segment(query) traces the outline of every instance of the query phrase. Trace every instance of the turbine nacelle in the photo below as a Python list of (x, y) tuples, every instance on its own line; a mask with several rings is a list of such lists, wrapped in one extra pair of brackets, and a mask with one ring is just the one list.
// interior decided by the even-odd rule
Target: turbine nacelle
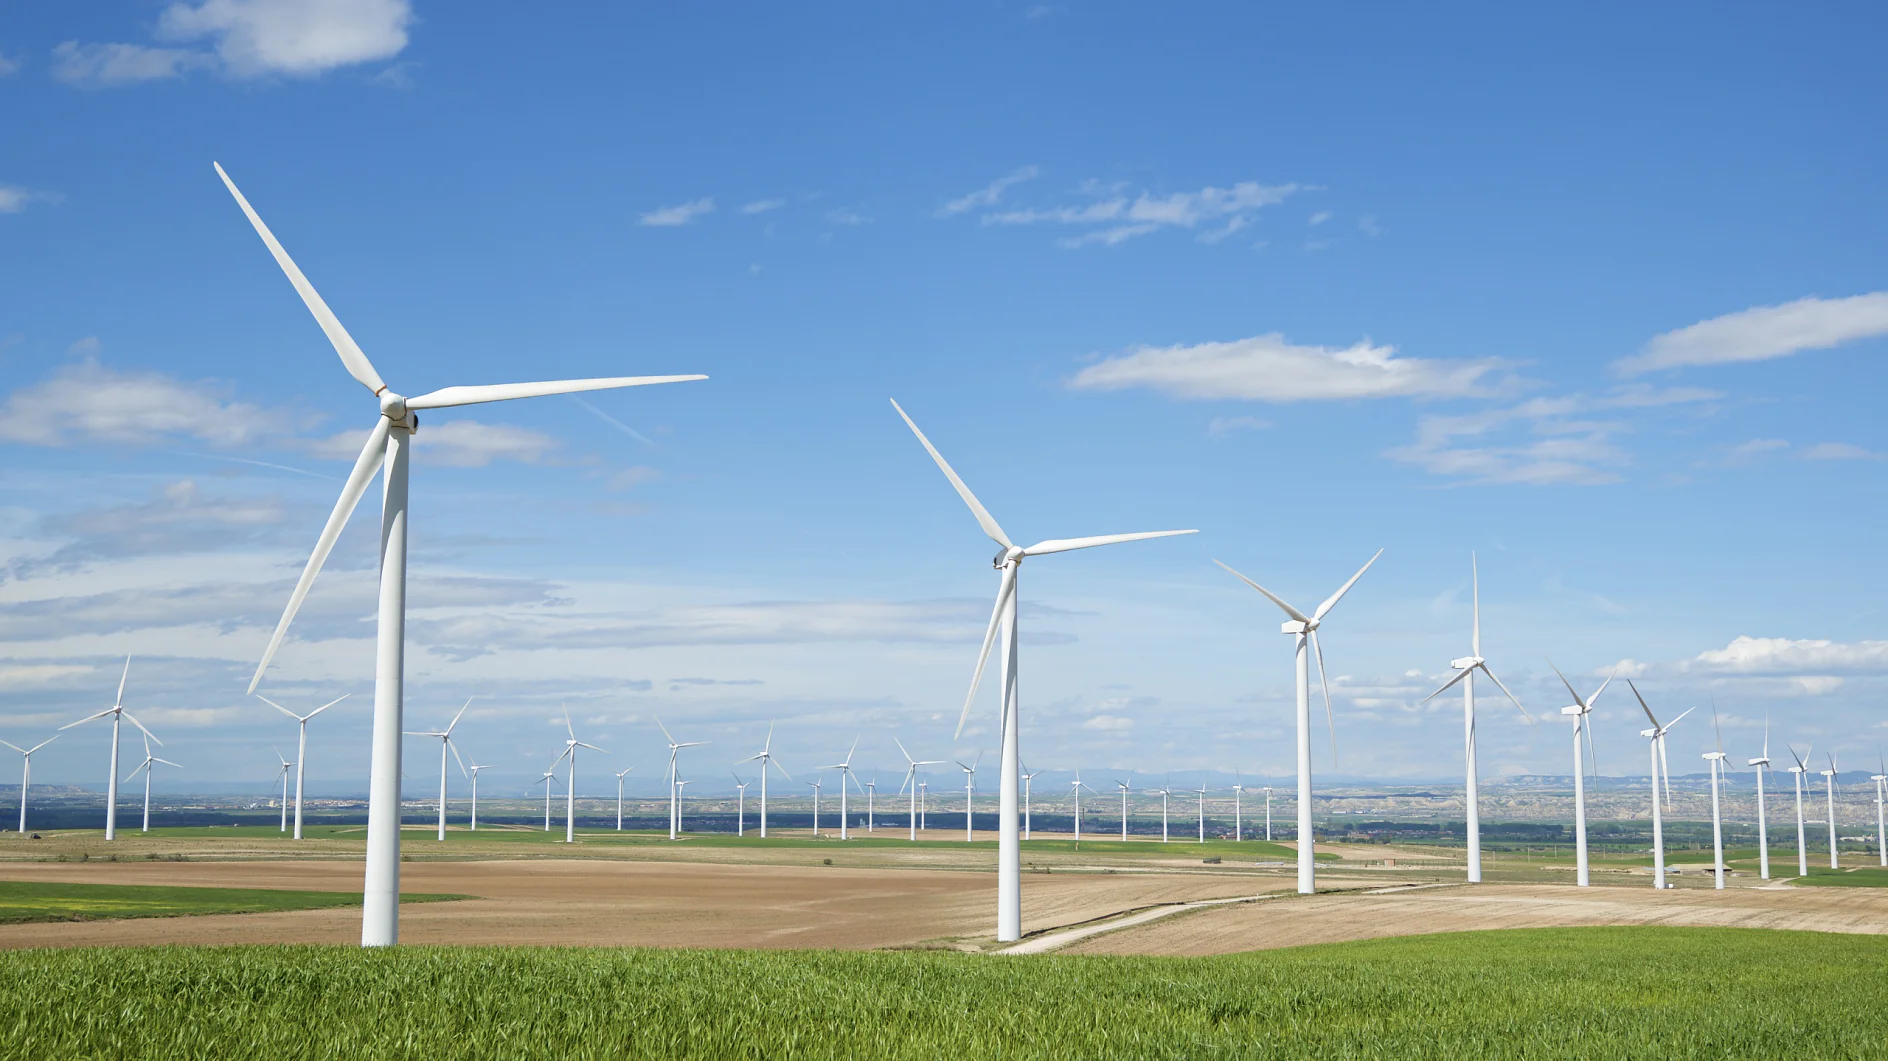
[(1771, 761), (1768, 757), (1761, 757), (1748, 760), (1747, 765), (1752, 766), (1759, 766), (1769, 768)]
[(1467, 670), (1485, 664), (1485, 659), (1479, 656), (1470, 656), (1452, 660), (1449, 665), (1453, 669), (1459, 671)]
[(999, 549), (993, 558), (992, 563), (993, 569), (1001, 570), (1006, 566), (1012, 564), (1020, 564), (1021, 560), (1027, 555), (1026, 550), (1021, 547), (1012, 545)]
[(1308, 619), (1306, 620), (1290, 620), (1281, 624), (1281, 633), (1289, 635), (1307, 635), (1319, 628), (1321, 624), (1319, 619)]

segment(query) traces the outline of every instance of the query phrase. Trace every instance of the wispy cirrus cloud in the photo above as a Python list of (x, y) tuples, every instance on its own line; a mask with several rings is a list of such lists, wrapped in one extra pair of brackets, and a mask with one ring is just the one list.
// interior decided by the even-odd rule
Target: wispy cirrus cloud
[(935, 216), (944, 217), (957, 215), (976, 209), (993, 206), (1000, 200), (1007, 189), (1017, 184), (1035, 179), (1040, 172), (1037, 166), (1027, 165), (996, 179), (982, 188), (947, 202), (938, 208)]
[(146, 444), (168, 438), (190, 438), (217, 445), (242, 445), (283, 431), (283, 416), (253, 405), (227, 400), (228, 386), (210, 382), (184, 383), (162, 373), (113, 370), (90, 358), (60, 369), (45, 381), (13, 392), (0, 407), (0, 442), (55, 447), (87, 443)]
[(1201, 242), (1216, 242), (1247, 226), (1261, 209), (1278, 204), (1302, 189), (1299, 184), (1266, 185), (1247, 180), (1228, 188), (1208, 187), (1199, 190), (1158, 195), (1145, 191), (1129, 197), (1120, 186), (1089, 182), (1077, 192), (1086, 197), (1083, 201), (1041, 208), (1021, 208), (982, 215), (981, 224), (1006, 226), (1047, 224), (1087, 229), (1079, 234), (1058, 241), (1064, 246), (1114, 245), (1164, 229), (1191, 230)]
[(1242, 399), (1281, 403), (1301, 401), (1395, 397), (1434, 398), (1497, 395), (1503, 385), (1490, 379), (1507, 365), (1499, 359), (1442, 360), (1398, 357), (1394, 347), (1362, 341), (1345, 348), (1291, 344), (1278, 332), (1240, 340), (1160, 347), (1142, 347), (1083, 368), (1067, 384), (1077, 390), (1112, 390), (1143, 388), (1185, 399)]
[(36, 202), (58, 202), (64, 198), (57, 193), (33, 190), (13, 185), (0, 184), (0, 214), (23, 212), (30, 205)]
[(711, 197), (704, 197), (679, 204), (658, 208), (640, 215), (639, 224), (648, 227), (678, 227), (690, 224), (697, 218), (714, 212), (716, 208), (715, 200)]
[(769, 212), (786, 206), (786, 199), (774, 198), (751, 201), (742, 205), (738, 211), (743, 215), (754, 215)]
[(1864, 339), (1888, 335), (1888, 291), (1834, 299), (1809, 297), (1774, 306), (1757, 307), (1709, 319), (1653, 337), (1639, 354), (1614, 361), (1613, 370), (1624, 377), (1679, 368), (1770, 360), (1813, 350), (1821, 350)]
[(392, 58), (405, 48), (413, 15), (409, 0), (203, 0), (169, 4), (159, 16), (154, 36), (166, 45), (208, 45), (197, 47), (154, 46), (134, 43), (65, 41), (53, 49), (53, 76), (64, 83), (85, 88), (104, 88), (177, 77), (193, 70), (213, 70), (231, 78), (250, 79), (268, 76), (313, 77), (336, 68)]
[[(459, 419), (423, 425), (413, 436), (416, 460), (451, 467), (484, 467), (498, 460), (510, 460), (522, 463), (539, 463), (561, 445), (557, 440), (542, 433), (511, 425), (486, 423), (469, 419)], [(367, 437), (367, 431), (351, 429), (310, 443), (305, 447), (311, 455), (332, 460), (355, 460)]]

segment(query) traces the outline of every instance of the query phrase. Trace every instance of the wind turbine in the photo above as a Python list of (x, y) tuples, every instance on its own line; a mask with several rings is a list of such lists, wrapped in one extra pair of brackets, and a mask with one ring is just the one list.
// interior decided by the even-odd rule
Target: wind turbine
[(1034, 777), (1042, 771), (1026, 772), (1022, 773), (1024, 804), (1023, 835), (1024, 841), (1030, 839), (1032, 834), (1032, 818), (1031, 785)]
[(1158, 793), (1162, 799), (1162, 843), (1169, 843), (1169, 817), (1168, 813), (1170, 790), (1170, 776)]
[(893, 739), (908, 762), (908, 766), (904, 781), (900, 789), (902, 794), (908, 786), (910, 790), (909, 833), (909, 840), (915, 843), (920, 826), (919, 809), (919, 800), (922, 783), (917, 781), (917, 772), (920, 767), (927, 765), (940, 765), (944, 761), (918, 761), (913, 759), (898, 739)]
[(875, 799), (876, 777), (875, 772), (873, 777), (865, 784), (864, 788), (868, 798), (868, 833), (875, 833)]
[[(677, 754), (681, 748), (704, 745), (709, 742), (693, 742), (677, 743), (657, 717), (655, 721), (667, 740), (669, 749), (669, 764), (668, 777), (670, 792), (670, 821), (669, 840), (677, 840), (680, 829), (680, 811), (678, 791)], [(763, 766), (762, 837), (766, 835), (765, 767)]]
[[(771, 756), (771, 737), (775, 726), (771, 721), (768, 733), (762, 752), (741, 761), (741, 763), (760, 761), (761, 800), (760, 807), (760, 838), (765, 839), (768, 834), (768, 767), (778, 770), (791, 782), (791, 777)], [(673, 762), (673, 749), (670, 757)]]
[(1827, 753), (1831, 769), (1821, 772), (1826, 779), (1828, 816), (1827, 825), (1829, 835), (1830, 855), (1830, 869), (1839, 869), (1835, 804), (1835, 796), (1837, 769), (1832, 753)]
[(813, 781), (802, 782), (813, 789), (812, 837), (817, 838), (819, 834), (819, 802), (822, 780), (816, 777)]
[(325, 704), (304, 716), (298, 715), (265, 697), (257, 696), (265, 703), (298, 722), (298, 756), (296, 763), (294, 824), (293, 839), (298, 841), (302, 839), (303, 809), (303, 789), (305, 770), (306, 744), (306, 726), (308, 721), (320, 713), (346, 699), (348, 694), (342, 696)]
[(112, 719), (112, 740), (110, 752), (106, 814), (105, 837), (107, 841), (115, 839), (118, 790), (119, 731), (122, 719), (128, 720), (141, 731), (162, 746), (163, 742), (151, 735), (149, 730), (122, 708), (122, 700), (131, 658), (127, 657), (116, 699), (113, 706), (58, 728), (63, 731), (109, 715)]
[(744, 802), (745, 790), (750, 783), (741, 780), (738, 774), (730, 771), (736, 783), (737, 793), (737, 837), (744, 837)]
[(1198, 843), (1204, 843), (1204, 824), (1205, 818), (1204, 809), (1206, 786), (1203, 782), (1198, 791), (1198, 820), (1199, 824)]
[(568, 758), (567, 787), (566, 843), (574, 843), (574, 793), (577, 757), (576, 753), (578, 748), (585, 748), (607, 754), (605, 750), (576, 739), (567, 706), (563, 710), (566, 719), (567, 735), (565, 750), (560, 759)]
[(842, 798), (840, 831), (842, 841), (849, 841), (849, 809), (847, 801), (847, 782), (851, 781), (855, 786), (859, 783), (852, 776), (850, 764), (860, 738), (856, 738), (843, 763), (819, 768), (837, 770), (841, 772), (841, 794)]
[(1643, 697), (1629, 679), (1628, 684), (1653, 727), (1639, 732), (1649, 739), (1652, 777), (1652, 805), (1653, 847), (1655, 863), (1654, 889), (1664, 889), (1670, 886), (1666, 878), (1660, 800), (1660, 784), (1662, 776), (1665, 783), (1666, 801), (1669, 805), (1669, 774), (1665, 767), (1665, 734), (1695, 708), (1688, 709), (1669, 724), (1661, 725), (1651, 711)]
[(181, 765), (155, 756), (151, 753), (149, 738), (145, 742), (145, 755), (143, 760), (124, 780), (129, 781), (141, 771), (145, 774), (142, 832), (149, 833), (150, 802), (150, 788), (152, 768), (154, 764), (170, 765), (181, 769)]
[[(1795, 766), (1786, 768), (1794, 776), (1797, 818), (1797, 849), (1800, 877), (1807, 877), (1808, 871), (1803, 795), (1804, 780), (1808, 770), (1801, 756), (1796, 753), (1794, 747), (1786, 745), (1796, 762)], [(1806, 751), (1813, 751), (1813, 746), (1809, 746)]]
[(1888, 760), (1883, 759), (1878, 745), (1878, 767), (1883, 772), (1870, 776), (1877, 788), (1878, 832), (1878, 852), (1881, 866), (1888, 867), (1888, 812), (1885, 812), (1885, 803), (1888, 803)]
[(1024, 548), (1015, 544), (896, 401), (891, 402), (973, 514), (985, 534), (1001, 547), (991, 564), (1000, 572), (999, 590), (956, 732), (961, 735), (995, 640), (1000, 632), (1003, 645), (999, 660), (1001, 714), (997, 941), (1015, 941), (1021, 938), (1019, 779), (1021, 771), (1018, 684), (1017, 582), (1020, 566), (1025, 558), (1131, 541), (1193, 533), (1190, 529), (1045, 540)]
[(1242, 796), (1244, 789), (1241, 775), (1235, 769), (1235, 785), (1231, 787), (1235, 795), (1235, 832), (1234, 841), (1238, 842), (1243, 840), (1242, 825)]
[(923, 831), (928, 829), (926, 816), (927, 812), (928, 776), (920, 778), (918, 784), (918, 796), (919, 830)]
[[(1583, 734), (1586, 738), (1588, 757), (1594, 756), (1590, 735), (1586, 731), (1590, 724), (1589, 717), (1597, 700), (1612, 679), (1612, 673), (1589, 698), (1582, 699), (1556, 667), (1555, 671), (1577, 703), (1560, 709), (1562, 714), (1573, 716), (1575, 721), (1573, 735), (1577, 861), (1577, 886), (1585, 887), (1590, 885), (1584, 793), (1584, 782), (1586, 759), (1581, 756), (1581, 745)], [(1593, 771), (1597, 780), (1598, 775), (1595, 757)]]
[(1767, 816), (1765, 802), (1764, 774), (1770, 769), (1771, 761), (1768, 754), (1769, 719), (1767, 714), (1762, 757), (1748, 760), (1748, 765), (1756, 768), (1759, 835), (1760, 845), (1760, 875), (1763, 880), (1770, 880), (1770, 861), (1767, 834)]
[(550, 829), (550, 805), (552, 785), (555, 779), (555, 761), (551, 768), (546, 770), (537, 782), (545, 785), (544, 824), (543, 831), (548, 833)]
[(620, 832), (623, 828), (622, 823), (623, 814), (622, 810), (624, 783), (626, 775), (634, 769), (633, 765), (615, 773), (618, 783), (618, 787), (616, 799), (616, 830)]
[(1531, 725), (1535, 722), (1520, 702), (1489, 669), (1481, 652), (1478, 569), (1475, 554), (1471, 551), (1472, 602), (1471, 655), (1451, 661), (1450, 666), (1459, 673), (1422, 702), (1426, 703), (1459, 682), (1463, 687), (1466, 789), (1467, 883), (1481, 883), (1482, 874), (1479, 816), (1478, 770), (1474, 689), (1474, 674), (1479, 669), (1514, 703)]
[(1273, 788), (1266, 785), (1263, 789), (1266, 799), (1265, 803), (1266, 811), (1266, 838), (1268, 842), (1272, 841), (1272, 808)]
[(469, 778), (471, 789), (471, 802), (469, 831), (476, 831), (477, 825), (478, 793), (478, 773), (484, 767), (474, 761), (469, 761), (461, 766)]
[(685, 793), (685, 786), (693, 781), (678, 778), (676, 782), (676, 828), (678, 835), (682, 832), (683, 818), (683, 809)]
[[(438, 808), (437, 841), (445, 841), (448, 787), (448, 753), (457, 758), (458, 753), (452, 744), (451, 733), (470, 706), (473, 698), (468, 698), (467, 702), (442, 731), (408, 731), (404, 734), (442, 739), (441, 756), (441, 776)], [(372, 807), (370, 798), (370, 830), (371, 826)], [(463, 773), (464, 765), (461, 759), (460, 764)]]
[(1711, 777), (1712, 793), (1715, 890), (1725, 889), (1725, 868), (1724, 864), (1720, 806), (1720, 774), (1725, 762), (1725, 754), (1722, 749), (1721, 734), (1717, 712), (1713, 704), (1713, 721), (1717, 744), (1716, 751), (1703, 753), (1703, 758), (1708, 761)]
[(56, 735), (28, 749), (0, 739), (0, 744), (23, 754), (23, 769), (20, 796), (19, 833), (26, 836), (26, 817), (28, 790), (30, 786), (30, 756), (57, 738)]
[(981, 750), (971, 764), (964, 764), (960, 761), (955, 762), (966, 774), (966, 842), (973, 842), (974, 779), (976, 770), (980, 764)]
[(288, 827), (287, 822), (287, 815), (288, 801), (287, 797), (289, 773), (294, 764), (282, 757), (277, 749), (271, 748), (277, 754), (280, 765), (278, 779), (281, 785), (282, 795), (280, 803), (281, 811), (281, 823), (279, 831), (286, 832)]
[(1295, 637), (1298, 796), (1297, 886), (1299, 894), (1315, 893), (1314, 832), (1312, 817), (1312, 776), (1311, 772), (1309, 679), (1307, 645), (1317, 657), (1320, 681), (1327, 710), (1327, 722), (1330, 726), (1334, 762), (1336, 754), (1334, 724), (1325, 669), (1317, 632), (1328, 613), (1355, 584), (1382, 553), (1381, 548), (1362, 568), (1308, 616), (1244, 575), (1219, 561), (1214, 562), (1259, 592), (1283, 610), (1290, 618), (1281, 627), (1281, 632)]
[(1080, 793), (1083, 788), (1090, 788), (1081, 781), (1078, 768), (1072, 783), (1072, 792), (1074, 809), (1073, 818), (1073, 836), (1075, 843), (1079, 846), (1080, 836), (1081, 812)]
[(220, 165), (214, 165), (220, 177), (336, 351), (349, 374), (375, 395), (378, 413), (354, 467), (302, 573), (248, 688), (253, 694), (333, 546), (376, 471), (384, 470), (374, 717), (362, 938), (363, 946), (393, 945), (398, 937), (401, 748), (409, 461), (420, 410), (452, 408), (503, 400), (703, 379), (698, 375), (623, 377), (444, 388), (411, 398), (394, 393)]
[(1130, 791), (1130, 783), (1117, 780), (1115, 783), (1120, 790), (1122, 810), (1121, 815), (1121, 838), (1123, 842), (1128, 840), (1128, 802)]

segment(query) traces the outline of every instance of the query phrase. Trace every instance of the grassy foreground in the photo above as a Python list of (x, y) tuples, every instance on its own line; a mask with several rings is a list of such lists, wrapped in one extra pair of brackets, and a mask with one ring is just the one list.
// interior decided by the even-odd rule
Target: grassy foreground
[(1888, 1031), (1879, 985), (1888, 968), (1888, 941), (1866, 936), (1732, 929), (1596, 928), (1469, 933), (1371, 941), (1207, 959), (1028, 957), (929, 952), (798, 952), (411, 948), (378, 952), (322, 947), (99, 949), (0, 953), (0, 1056), (473, 1058), (768, 1057), (1227, 1057), (1566, 1058), (1879, 1057)]
[[(360, 906), (362, 895), (348, 892), (158, 886), (73, 884), (69, 883), (0, 881), (0, 924), (266, 912)], [(467, 896), (405, 894), (401, 902), (461, 899)]]

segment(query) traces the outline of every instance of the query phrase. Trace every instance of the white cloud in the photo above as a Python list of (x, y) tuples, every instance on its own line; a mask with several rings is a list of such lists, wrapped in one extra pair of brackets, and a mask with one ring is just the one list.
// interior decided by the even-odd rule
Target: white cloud
[[(414, 436), (416, 460), (452, 467), (483, 467), (495, 460), (505, 459), (535, 464), (560, 445), (558, 441), (541, 433), (509, 425), (484, 423), (474, 420), (464, 419), (433, 423), (423, 423)], [(365, 430), (348, 430), (311, 443), (306, 448), (311, 455), (328, 459), (353, 461), (368, 437)]]
[(1321, 210), (1311, 214), (1308, 220), (1308, 224), (1313, 227), (1321, 225), (1330, 220), (1334, 215), (1332, 211), (1326, 210)]
[(640, 225), (655, 227), (673, 227), (687, 225), (693, 222), (696, 217), (712, 213), (716, 208), (714, 198), (704, 197), (677, 205), (659, 208), (641, 215), (639, 221)]
[(1102, 197), (1089, 202), (1045, 208), (1027, 208), (982, 215), (981, 222), (986, 225), (1024, 225), (1043, 224), (1099, 226), (1093, 231), (1059, 241), (1063, 246), (1112, 245), (1165, 228), (1196, 230), (1208, 224), (1214, 227), (1201, 237), (1203, 242), (1214, 242), (1245, 226), (1259, 209), (1278, 204), (1301, 188), (1295, 184), (1271, 186), (1242, 181), (1230, 188), (1207, 187), (1196, 192), (1182, 192), (1159, 196), (1143, 192), (1131, 199), (1114, 187), (1090, 182), (1083, 191)]
[(1800, 452), (1803, 459), (1816, 460), (1879, 460), (1882, 456), (1863, 447), (1849, 443), (1821, 443), (1806, 448)]
[(1785, 449), (1789, 448), (1790, 444), (1787, 440), (1779, 439), (1752, 439), (1731, 448), (1734, 455), (1749, 455)]
[(1088, 719), (1081, 723), (1080, 728), (1087, 730), (1109, 732), (1121, 732), (1129, 730), (1134, 726), (1134, 720), (1128, 717), (1102, 714)]
[(158, 17), (157, 38), (172, 43), (208, 42), (209, 51), (119, 43), (64, 42), (53, 50), (53, 72), (56, 79), (80, 87), (106, 87), (176, 77), (192, 69), (214, 69), (234, 79), (278, 75), (309, 77), (343, 66), (392, 58), (405, 48), (413, 16), (409, 0), (204, 0), (171, 4)]
[(39, 193), (21, 187), (9, 185), (0, 185), (0, 213), (18, 213), (23, 211), (27, 206), (36, 201), (56, 199), (58, 197), (45, 193)]
[(985, 187), (944, 203), (936, 212), (939, 217), (956, 215), (975, 209), (989, 207), (997, 203), (1009, 187), (1036, 178), (1040, 173), (1035, 165), (1027, 165), (996, 179)]
[(1794, 676), (1791, 681), (1802, 694), (1814, 696), (1826, 695), (1840, 689), (1845, 683), (1845, 679), (1836, 676), (1818, 675)]
[(281, 418), (256, 406), (220, 400), (223, 387), (205, 382), (186, 384), (156, 372), (119, 372), (89, 360), (65, 367), (44, 382), (14, 391), (0, 407), (0, 441), (45, 446), (90, 442), (144, 444), (168, 437), (186, 437), (221, 445), (239, 445), (274, 432)]
[(21, 60), (10, 58), (4, 55), (0, 55), (0, 77), (9, 76), (19, 71), (21, 67)]
[(1217, 417), (1210, 421), (1207, 428), (1208, 434), (1214, 437), (1226, 437), (1241, 431), (1268, 429), (1273, 426), (1271, 422), (1257, 417), (1247, 416), (1237, 416), (1235, 417)]
[(1778, 306), (1758, 307), (1710, 319), (1654, 337), (1639, 354), (1616, 361), (1612, 367), (1623, 376), (1673, 368), (1767, 360), (1888, 334), (1888, 292), (1876, 292), (1839, 299), (1804, 298)]
[(1739, 674), (1790, 675), (1798, 674), (1819, 675), (1829, 672), (1872, 673), (1888, 672), (1888, 641), (1865, 641), (1846, 643), (1828, 640), (1761, 638), (1739, 635), (1724, 648), (1702, 652), (1685, 666)]
[(828, 223), (840, 225), (855, 226), (871, 223), (873, 219), (851, 208), (837, 208), (827, 212), (824, 216)]
[(89, 666), (70, 664), (31, 664), (27, 665), (0, 665), (0, 689), (11, 689), (42, 686), (61, 682), (71, 678), (90, 675), (95, 669)]
[(1368, 214), (1358, 217), (1357, 226), (1360, 232), (1369, 237), (1375, 237), (1380, 235), (1382, 230), (1375, 215)]
[(786, 199), (766, 199), (749, 202), (739, 207), (739, 212), (744, 215), (754, 215), (767, 212), (781, 208), (786, 204)]
[(1435, 398), (1486, 395), (1495, 391), (1483, 380), (1504, 365), (1497, 359), (1450, 361), (1395, 357), (1395, 348), (1362, 341), (1346, 349), (1289, 344), (1278, 332), (1240, 340), (1167, 347), (1143, 347), (1084, 368), (1069, 382), (1074, 389), (1109, 390), (1143, 387), (1187, 399), (1246, 399), (1272, 402), (1389, 397)]

